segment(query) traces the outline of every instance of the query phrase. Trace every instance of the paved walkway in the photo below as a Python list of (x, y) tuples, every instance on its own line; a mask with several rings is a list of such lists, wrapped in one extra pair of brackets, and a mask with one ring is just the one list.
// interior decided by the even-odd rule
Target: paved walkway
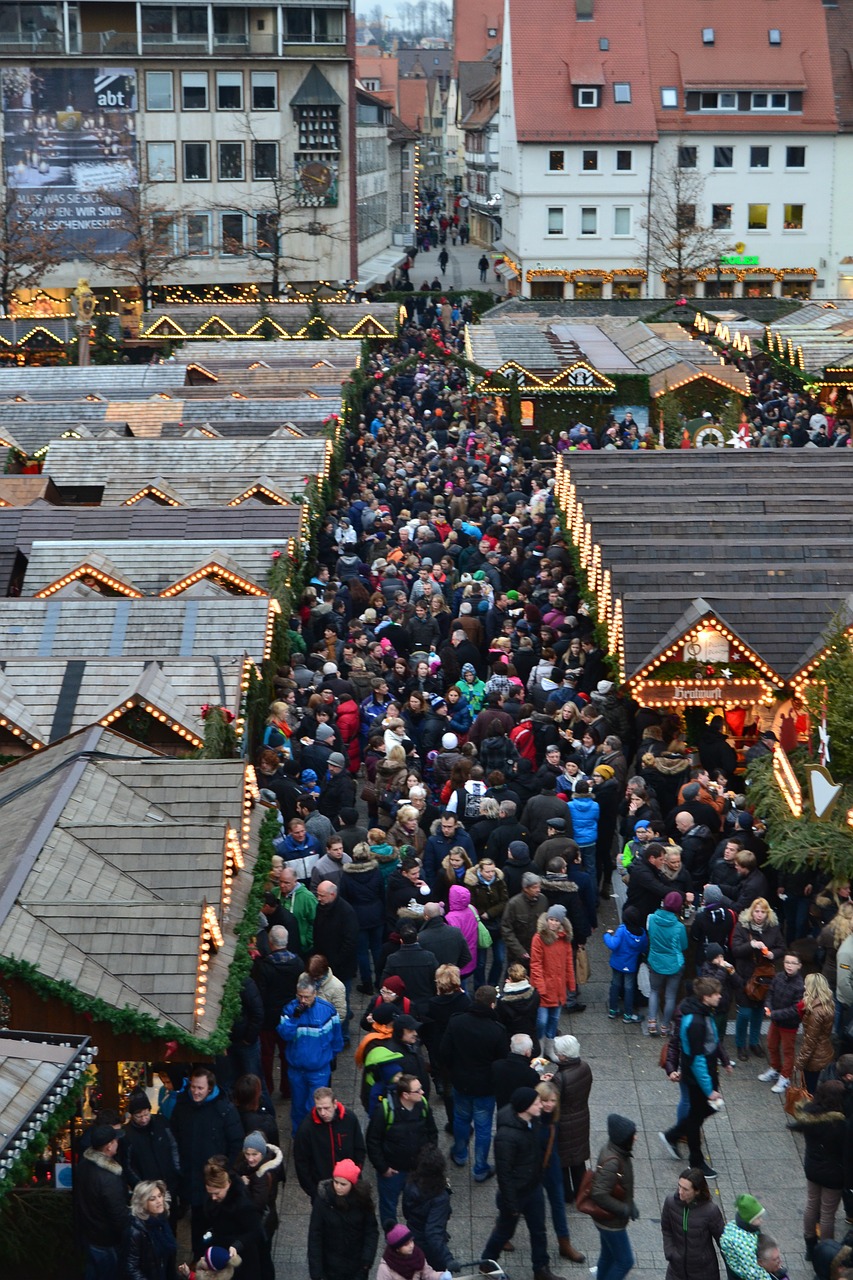
[[(591, 1104), (593, 1158), (606, 1137), (606, 1114), (617, 1110), (638, 1122), (635, 1156), (636, 1200), (642, 1216), (629, 1230), (637, 1261), (631, 1280), (661, 1280), (665, 1272), (659, 1225), (661, 1202), (674, 1189), (683, 1166), (668, 1157), (656, 1134), (672, 1122), (678, 1097), (677, 1086), (667, 1081), (657, 1062), (661, 1042), (644, 1036), (642, 1027), (608, 1021), (606, 1007), (609, 974), (604, 947), (597, 934), (591, 944), (592, 978), (585, 992), (587, 1012), (562, 1019), (561, 1031), (577, 1035), (594, 1076)], [(797, 1140), (786, 1130), (782, 1099), (756, 1080), (762, 1065), (755, 1060), (737, 1066), (732, 1077), (722, 1077), (726, 1107), (704, 1125), (706, 1157), (719, 1174), (712, 1191), (726, 1219), (734, 1214), (734, 1198), (746, 1189), (766, 1207), (766, 1230), (778, 1240), (793, 1280), (800, 1280), (813, 1274), (802, 1256), (802, 1211), (805, 1199), (805, 1183)], [(494, 1183), (475, 1185), (470, 1173), (448, 1164), (454, 1197), (450, 1227), (453, 1251), (460, 1261), (477, 1258), (494, 1221)], [(274, 1256), (279, 1280), (307, 1280), (306, 1247), (309, 1207), (290, 1166)], [(597, 1232), (590, 1218), (570, 1211), (569, 1222), (574, 1244), (588, 1255), (586, 1267), (559, 1260), (549, 1218), (552, 1269), (567, 1277), (588, 1278), (587, 1267), (597, 1261)], [(334, 1082), (341, 1099), (361, 1116), (356, 1075), (349, 1052), (341, 1058)], [(522, 1222), (516, 1235), (516, 1252), (503, 1258), (511, 1280), (532, 1276), (528, 1234)], [(279, 1116), (283, 1136), (289, 1135), (288, 1104), (281, 1106)], [(443, 1109), (439, 1100), (436, 1117), (443, 1144), (449, 1149), (450, 1139), (443, 1134)], [(603, 928), (616, 924), (613, 904), (605, 904)], [(361, 1016), (367, 998), (355, 995), (357, 1016)], [(843, 1216), (838, 1216), (837, 1231), (843, 1231)], [(355, 1043), (358, 1023), (353, 1021)]]
[(410, 272), (410, 278), (417, 289), (423, 280), (431, 282), (436, 275), (449, 289), (488, 289), (502, 300), (506, 295), (505, 281), (496, 277), (494, 270), (495, 253), (486, 252), (490, 263), (486, 285), (480, 283), (479, 269), (477, 264), (484, 251), (479, 245), (453, 246), (448, 242), (447, 247), (449, 258), (446, 273), (442, 276), (439, 268), (438, 257), (441, 245), (425, 253), (419, 250), (414, 266)]

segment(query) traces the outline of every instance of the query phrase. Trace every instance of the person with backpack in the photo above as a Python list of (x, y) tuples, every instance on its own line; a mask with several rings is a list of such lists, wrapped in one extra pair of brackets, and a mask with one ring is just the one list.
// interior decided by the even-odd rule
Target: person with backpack
[(683, 1138), (688, 1144), (690, 1166), (701, 1171), (706, 1178), (717, 1178), (717, 1173), (704, 1159), (701, 1147), (701, 1132), (705, 1119), (715, 1111), (714, 1104), (721, 1101), (717, 1076), (718, 1061), (722, 1061), (725, 1070), (730, 1073), (732, 1068), (727, 1056), (720, 1051), (713, 1014), (721, 999), (720, 983), (714, 978), (697, 978), (693, 985), (693, 994), (682, 1002), (678, 1035), (682, 1079), (687, 1086), (688, 1110), (684, 1118), (664, 1133), (659, 1134), (662, 1144), (674, 1159), (680, 1158), (676, 1145)]
[(366, 1138), (368, 1156), (376, 1171), (381, 1221), (396, 1219), (398, 1200), (408, 1175), (416, 1166), (420, 1151), (428, 1143), (436, 1144), (438, 1137), (436, 1123), (417, 1076), (402, 1073), (379, 1099), (369, 1122)]
[(724, 904), (723, 894), (719, 887), (713, 884), (706, 884), (702, 897), (702, 904), (697, 913), (692, 926), (690, 936), (697, 945), (697, 966), (701, 965), (707, 957), (707, 947), (711, 944), (719, 944), (727, 961), (731, 960), (731, 940), (737, 920), (736, 915), (732, 908)]
[(466, 781), (451, 794), (447, 803), (447, 812), (455, 814), (468, 830), (481, 817), (481, 805), (488, 791), (483, 768), (479, 765), (474, 765)]

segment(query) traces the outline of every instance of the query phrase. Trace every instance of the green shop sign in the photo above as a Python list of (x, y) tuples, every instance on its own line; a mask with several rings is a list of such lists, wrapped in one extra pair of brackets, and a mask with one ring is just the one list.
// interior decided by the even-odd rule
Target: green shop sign
[(735, 254), (729, 254), (720, 256), (720, 266), (743, 266), (756, 267), (760, 265), (758, 256)]

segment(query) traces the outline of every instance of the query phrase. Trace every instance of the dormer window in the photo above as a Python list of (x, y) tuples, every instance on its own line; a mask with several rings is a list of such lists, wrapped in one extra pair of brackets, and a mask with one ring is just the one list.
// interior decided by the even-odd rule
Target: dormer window
[(788, 92), (776, 92), (772, 93), (762, 92), (756, 92), (751, 95), (751, 106), (753, 111), (787, 111), (789, 107)]
[(498, 34), (497, 28), (493, 27), (487, 28), (487, 34), (489, 38), (496, 38)]
[(581, 108), (597, 108), (599, 105), (599, 96), (600, 92), (598, 87), (582, 87), (577, 90), (577, 106)]

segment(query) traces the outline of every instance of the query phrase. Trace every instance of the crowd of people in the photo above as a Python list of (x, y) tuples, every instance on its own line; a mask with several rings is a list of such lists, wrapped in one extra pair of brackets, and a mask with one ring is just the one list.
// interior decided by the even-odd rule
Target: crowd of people
[[(274, 1095), (289, 1099), (294, 1173), (312, 1208), (307, 1253), (311, 1280), (344, 1280), (371, 1272), (384, 1233), (378, 1280), (438, 1280), (460, 1266), (453, 1247), (445, 1159), (497, 1187), (497, 1221), (480, 1248), (484, 1272), (510, 1250), (521, 1217), (529, 1229), (535, 1280), (552, 1280), (548, 1217), (560, 1259), (586, 1261), (572, 1243), (566, 1207), (574, 1203), (599, 1228), (598, 1280), (621, 1280), (634, 1264), (628, 1228), (637, 1217), (631, 1157), (637, 1124), (615, 1113), (608, 1118), (608, 1142), (589, 1169), (591, 1069), (581, 1056), (580, 1015), (642, 1024), (679, 1096), (674, 1122), (659, 1139), (684, 1168), (660, 1213), (667, 1280), (718, 1280), (717, 1245), (734, 1280), (787, 1274), (757, 1200), (744, 1190), (728, 1224), (710, 1198), (701, 1126), (722, 1103), (718, 1074), (762, 1066), (759, 1078), (781, 1095), (800, 1077), (811, 1096), (792, 1115), (806, 1142), (805, 1252), (833, 1280), (853, 1276), (853, 1248), (834, 1238), (839, 1202), (853, 1216), (853, 1026), (851, 887), (810, 871), (779, 878), (767, 864), (766, 832), (745, 801), (741, 764), (719, 716), (689, 745), (679, 716), (641, 707), (617, 687), (577, 580), (554, 500), (554, 444), (533, 449), (513, 435), (489, 401), (471, 401), (458, 365), (425, 351), (428, 336), (450, 351), (460, 346), (462, 315), (441, 307), (426, 331), (411, 318), (397, 343), (372, 354), (364, 413), (350, 425), (339, 499), (321, 529), (315, 571), (290, 621), (291, 659), (280, 668), (256, 766), (262, 799), (279, 817), (280, 830), (255, 942), (255, 957), (226, 1055), (177, 1082), (154, 1117), (146, 1095), (131, 1097), (128, 1117), (98, 1117), (77, 1190), (93, 1277), (173, 1280), (178, 1212), (190, 1210), (193, 1270), (227, 1274), (239, 1256), (241, 1280), (268, 1280), (284, 1161), (275, 1116)], [(598, 929), (608, 949), (611, 977), (607, 1006), (587, 1009), (588, 941)], [(335, 1095), (332, 1072), (349, 1047), (361, 1077), (360, 1118)], [(734, 1054), (726, 1046), (727, 1018), (735, 1008)], [(773, 750), (773, 734), (763, 734), (751, 754)], [(356, 1032), (355, 992), (366, 999)]]

